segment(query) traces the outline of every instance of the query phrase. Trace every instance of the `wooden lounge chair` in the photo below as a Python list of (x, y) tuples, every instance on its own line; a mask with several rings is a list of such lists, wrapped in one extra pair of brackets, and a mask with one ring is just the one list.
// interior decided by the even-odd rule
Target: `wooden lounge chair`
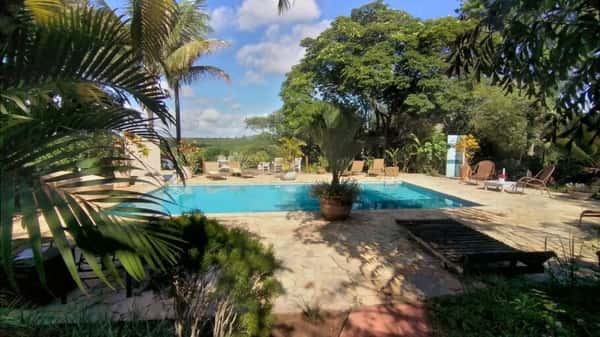
[(408, 232), (409, 236), (435, 256), (441, 259), (445, 267), (455, 270), (459, 273), (482, 272), (502, 272), (510, 274), (525, 273), (540, 273), (544, 271), (544, 262), (557, 255), (551, 251), (523, 251), (510, 246), (470, 227), (452, 219), (421, 219), (417, 220), (396, 220), (397, 224), (402, 225)]
[(362, 173), (364, 168), (364, 161), (360, 160), (361, 161), (353, 161), (351, 168), (343, 173), (343, 176), (347, 176), (356, 175)]
[(550, 192), (547, 187), (548, 182), (549, 183), (553, 173), (555, 169), (555, 165), (551, 165), (544, 168), (540, 171), (533, 177), (524, 177), (520, 178), (517, 182), (517, 186), (522, 188), (529, 187), (537, 189), (544, 190), (551, 196)]
[(226, 178), (220, 171), (218, 162), (210, 162), (206, 161), (204, 162), (203, 163), (203, 172), (206, 176), (208, 178), (218, 180), (225, 180)]
[(474, 167), (471, 175), (470, 176), (470, 180), (482, 181), (489, 180), (495, 175), (495, 162), (488, 160), (484, 160), (477, 163)]
[[(583, 218), (588, 217), (600, 218), (600, 210), (584, 210), (580, 215), (578, 223), (578, 224), (581, 229)], [(600, 267), (600, 251), (599, 249), (596, 253), (598, 260), (598, 264)]]
[(239, 161), (229, 161), (230, 165), (229, 166), (231, 175), (234, 176), (245, 178), (252, 178), (255, 176), (251, 174), (242, 170), (241, 166)]
[(582, 219), (586, 217), (600, 217), (600, 210), (585, 210), (580, 214), (579, 221), (579, 225), (580, 227), (582, 223)]
[(369, 168), (368, 173), (369, 176), (384, 175), (385, 164), (384, 163), (384, 159), (374, 159), (372, 164)]

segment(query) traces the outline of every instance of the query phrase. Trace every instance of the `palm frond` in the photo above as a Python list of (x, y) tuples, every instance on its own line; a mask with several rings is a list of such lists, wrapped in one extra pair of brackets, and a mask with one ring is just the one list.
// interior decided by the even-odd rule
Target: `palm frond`
[(211, 66), (192, 66), (189, 71), (181, 76), (181, 83), (189, 85), (195, 81), (203, 78), (210, 77), (217, 79), (223, 79), (227, 84), (231, 83), (231, 80), (228, 74), (223, 70), (217, 67)]
[[(7, 61), (0, 65), (6, 80), (1, 83), (2, 88), (25, 89), (28, 95), (42, 89), (46, 92), (38, 92), (42, 96), (52, 92), (56, 95), (64, 94), (62, 84), (66, 84), (70, 90), (83, 88), (87, 82), (87, 90), (93, 85), (116, 96), (125, 101), (129, 96), (151, 111), (165, 123), (173, 122), (163, 101), (165, 97), (156, 78), (145, 72), (134, 57), (134, 52), (129, 45), (129, 38), (122, 22), (110, 12), (95, 10), (91, 8), (78, 8), (64, 13), (43, 25), (34, 25), (29, 33), (29, 41), (10, 41), (6, 49), (0, 50), (0, 58)], [(80, 84), (74, 87), (73, 82)]]
[(54, 17), (62, 12), (65, 8), (65, 4), (60, 0), (25, 0), (24, 2), (26, 11), (34, 17), (36, 21), (40, 22), (44, 22)]
[(206, 34), (212, 31), (209, 25), (209, 20), (210, 18), (205, 8), (205, 0), (185, 0), (178, 4), (177, 17), (169, 39), (169, 46), (176, 46), (181, 41), (203, 40), (206, 39)]
[(293, 1), (294, 0), (278, 0), (277, 7), (278, 5), (278, 11), (280, 15), (282, 15), (288, 10), (292, 7)]
[[(12, 281), (12, 246), (13, 223), (18, 217), (27, 230), (35, 264), (41, 280), (46, 279), (41, 254), (41, 225), (47, 225), (69, 271), (79, 286), (84, 288), (76, 270), (71, 247), (74, 243), (88, 258), (94, 256), (106, 263), (115, 254), (125, 269), (138, 279), (143, 276), (140, 262), (157, 269), (174, 262), (177, 254), (170, 229), (155, 227), (155, 217), (167, 215), (160, 209), (163, 201), (153, 196), (125, 190), (117, 192), (112, 185), (133, 180), (116, 176), (115, 171), (128, 171), (141, 164), (128, 150), (114, 147), (126, 141), (128, 134), (140, 135), (164, 149), (164, 153), (177, 163), (166, 129), (149, 127), (149, 122), (141, 112), (124, 106), (131, 98), (159, 117), (167, 126), (172, 120), (163, 101), (164, 97), (156, 78), (142, 68), (131, 44), (125, 24), (111, 12), (90, 7), (67, 9), (43, 22), (30, 21), (16, 29), (4, 48), (0, 48), (0, 92), (0, 169), (1, 173), (0, 265)], [(96, 266), (90, 265), (104, 281), (109, 281)], [(111, 275), (118, 276), (111, 261), (107, 266)]]
[(146, 61), (152, 63), (158, 62), (161, 57), (160, 53), (163, 47), (167, 42), (175, 22), (177, 15), (177, 3), (173, 0), (132, 0), (129, 4), (128, 10), (131, 18), (130, 24), (131, 40), (134, 49), (139, 56)]
[(166, 73), (172, 75), (172, 77), (177, 78), (179, 74), (185, 73), (186, 69), (190, 68), (197, 59), (203, 55), (212, 53), (227, 46), (226, 42), (219, 40), (195, 40), (186, 43), (174, 50), (164, 59), (163, 64)]

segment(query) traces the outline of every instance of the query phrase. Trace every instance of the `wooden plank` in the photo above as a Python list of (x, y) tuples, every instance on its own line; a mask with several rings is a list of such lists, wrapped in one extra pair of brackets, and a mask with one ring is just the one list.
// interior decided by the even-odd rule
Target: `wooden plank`
[(463, 268), (459, 265), (448, 259), (442, 254), (438, 253), (436, 249), (434, 249), (428, 245), (425, 241), (421, 240), (418, 236), (414, 235), (411, 231), (408, 231), (408, 235), (414, 240), (418, 243), (420, 244), (428, 251), (433, 255), (437, 257), (444, 262), (447, 266), (451, 267), (456, 270), (459, 274), (463, 274)]
[[(484, 233), (478, 231), (452, 219), (440, 220), (432, 220), (422, 219), (417, 221), (403, 220), (396, 220), (397, 223), (404, 226), (412, 239), (416, 241), (432, 254), (440, 259), (448, 266), (460, 273), (464, 273), (468, 268), (487, 269), (509, 269), (516, 272), (538, 272), (541, 268), (543, 272), (543, 263), (555, 254), (551, 252), (525, 252), (512, 247)], [(509, 266), (491, 266), (497, 263), (501, 263)]]

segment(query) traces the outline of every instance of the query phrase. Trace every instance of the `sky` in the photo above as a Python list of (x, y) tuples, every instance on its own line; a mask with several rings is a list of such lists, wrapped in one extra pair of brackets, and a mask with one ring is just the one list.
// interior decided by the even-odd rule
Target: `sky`
[[(370, 2), (366, 0), (295, 0), (291, 9), (283, 15), (278, 15), (276, 0), (207, 0), (206, 7), (213, 30), (209, 37), (227, 41), (228, 47), (209, 55), (201, 57), (195, 64), (216, 66), (226, 71), (232, 79), (230, 85), (218, 79), (206, 78), (182, 89), (182, 137), (239, 137), (253, 133), (245, 127), (244, 118), (267, 115), (283, 105), (278, 93), (286, 74), (302, 57), (305, 51), (298, 45), (304, 37), (315, 37), (329, 26), (332, 20), (341, 15), (349, 15), (352, 9)], [(459, 7), (459, 0), (389, 0), (385, 2), (393, 8), (404, 10), (414, 16), (425, 19), (455, 15), (455, 9)], [(125, 0), (109, 0), (109, 4), (116, 8)]]

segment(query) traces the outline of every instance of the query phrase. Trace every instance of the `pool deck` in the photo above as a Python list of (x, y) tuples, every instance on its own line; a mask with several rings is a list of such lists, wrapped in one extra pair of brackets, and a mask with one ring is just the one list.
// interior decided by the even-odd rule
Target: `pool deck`
[[(318, 305), (323, 309), (340, 311), (358, 307), (387, 303), (418, 303), (426, 297), (461, 292), (462, 284), (455, 275), (443, 269), (439, 260), (429, 255), (409, 239), (404, 229), (395, 224), (395, 219), (413, 219), (451, 217), (461, 221), (505, 243), (524, 250), (542, 250), (545, 245), (562, 255), (562, 244), (567, 245), (570, 234), (576, 238), (577, 250), (581, 249), (584, 260), (590, 264), (595, 263), (599, 222), (589, 221), (581, 229), (577, 225), (579, 213), (584, 209), (600, 208), (600, 202), (570, 199), (558, 193), (551, 198), (537, 190), (528, 190), (523, 194), (484, 190), (481, 185), (468, 185), (453, 179), (416, 174), (402, 174), (396, 178), (354, 176), (358, 181), (391, 182), (404, 181), (476, 203), (481, 206), (449, 209), (405, 209), (366, 211), (354, 211), (349, 219), (343, 222), (329, 222), (322, 219), (318, 212), (281, 212), (208, 215), (218, 219), (227, 225), (245, 228), (259, 236), (265, 244), (272, 245), (284, 268), (278, 275), (286, 293), (275, 301), (275, 313), (299, 312), (307, 304)], [(109, 298), (96, 301), (95, 305), (104, 304), (111, 313), (118, 315), (133, 308), (151, 318), (168, 316), (168, 305), (146, 293), (126, 300), (121, 290), (118, 294), (93, 291)], [(193, 177), (187, 184), (227, 184), (286, 183), (271, 175), (262, 175), (251, 179), (233, 177), (220, 181), (209, 180), (204, 177)], [(329, 181), (329, 175), (317, 175), (301, 174), (295, 182)], [(83, 297), (74, 295), (70, 298), (75, 302)]]
[[(407, 209), (364, 211), (354, 211), (350, 219), (343, 222), (329, 222), (322, 219), (317, 212), (283, 212), (258, 214), (214, 215), (226, 225), (242, 227), (260, 236), (265, 243), (272, 245), (286, 269), (278, 275), (287, 293), (276, 301), (276, 312), (292, 312), (300, 310), (300, 305), (307, 303), (319, 304), (323, 309), (344, 310), (357, 306), (399, 302), (417, 302), (425, 297), (454, 293), (462, 290), (462, 284), (456, 276), (442, 269), (439, 261), (426, 253), (407, 237), (406, 231), (395, 224), (395, 219), (455, 218), (512, 246), (525, 250), (543, 250), (545, 245), (561, 254), (562, 244), (567, 245), (569, 236), (574, 235), (578, 246), (583, 243), (582, 253), (585, 260), (591, 263), (595, 262), (595, 254), (594, 227), (590, 223), (582, 229), (577, 227), (578, 216), (583, 209), (600, 207), (600, 202), (573, 200), (557, 194), (551, 198), (537, 190), (527, 190), (525, 194), (483, 190), (482, 185), (468, 185), (453, 179), (416, 174), (403, 174), (397, 178), (371, 177), (355, 177), (360, 181), (393, 182), (404, 181), (476, 203), (481, 206), (441, 209)], [(327, 175), (300, 175), (296, 182), (327, 181)], [(238, 179), (210, 182), (200, 176), (189, 183), (226, 184), (238, 183)], [(255, 183), (280, 182), (271, 176), (262, 176), (251, 180)]]

